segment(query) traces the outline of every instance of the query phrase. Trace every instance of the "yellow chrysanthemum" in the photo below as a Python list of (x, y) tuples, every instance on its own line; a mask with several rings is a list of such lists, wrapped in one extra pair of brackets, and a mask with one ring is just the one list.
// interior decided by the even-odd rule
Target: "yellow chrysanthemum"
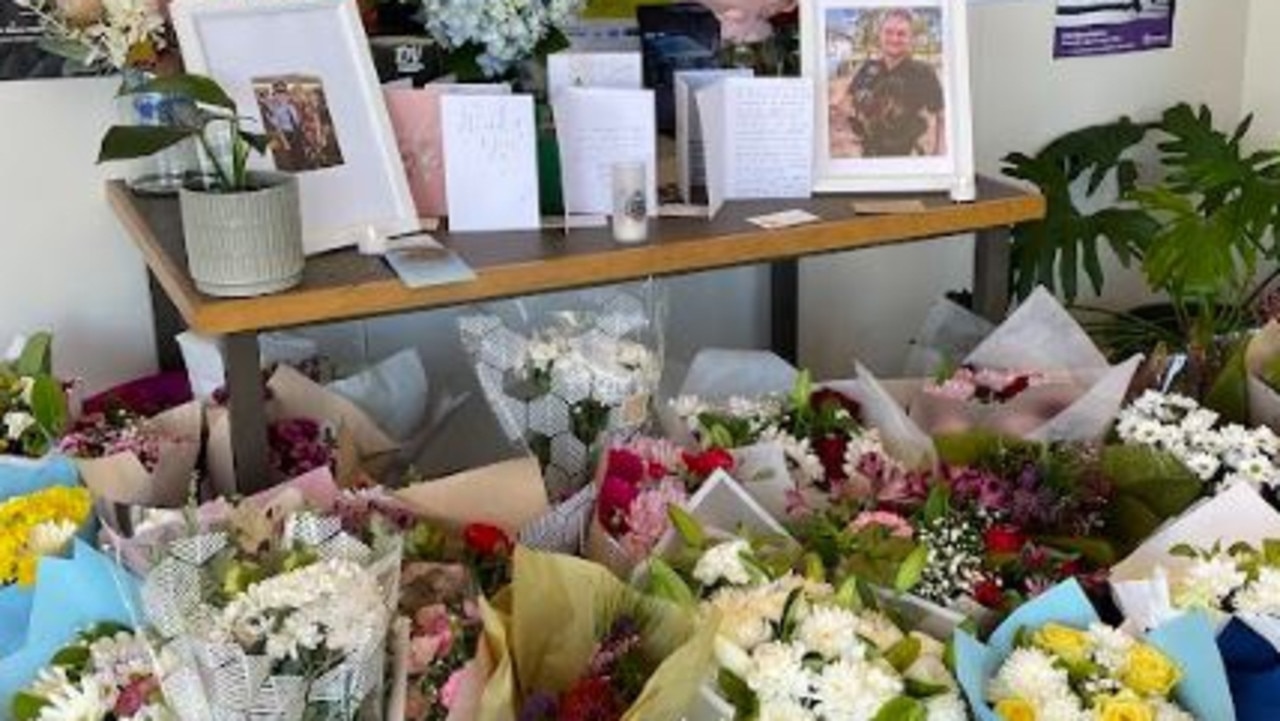
[(69, 527), (78, 528), (86, 521), (91, 510), (91, 496), (85, 488), (52, 487), (38, 492), (10, 499), (0, 504), (0, 586), (16, 582), (23, 585), (33, 584), (39, 553), (57, 552), (50, 540), (54, 537), (70, 540), (64, 530)]

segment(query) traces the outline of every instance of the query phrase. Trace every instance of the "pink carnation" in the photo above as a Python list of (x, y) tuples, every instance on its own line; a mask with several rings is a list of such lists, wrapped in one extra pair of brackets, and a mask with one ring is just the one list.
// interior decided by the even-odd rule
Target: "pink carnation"
[(884, 528), (891, 536), (909, 539), (914, 535), (914, 531), (909, 522), (897, 514), (886, 511), (868, 511), (860, 513), (850, 524), (849, 530), (854, 533), (871, 526), (878, 526)]
[(662, 481), (640, 493), (633, 501), (627, 511), (627, 531), (620, 540), (627, 553), (634, 558), (642, 558), (648, 554), (669, 528), (668, 506), (672, 504), (682, 504), (688, 499), (682, 484), (674, 480)]

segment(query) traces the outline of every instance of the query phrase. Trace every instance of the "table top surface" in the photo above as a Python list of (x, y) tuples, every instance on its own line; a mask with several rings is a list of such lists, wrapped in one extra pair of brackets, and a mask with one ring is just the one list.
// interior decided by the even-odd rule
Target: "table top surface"
[[(441, 231), (433, 236), (462, 257), (478, 274), (473, 281), (416, 289), (405, 287), (381, 258), (360, 255), (353, 248), (308, 257), (301, 285), (282, 293), (243, 299), (214, 298), (198, 292), (188, 272), (177, 199), (134, 195), (121, 180), (108, 182), (107, 198), (156, 277), (191, 329), (206, 334), (247, 332), (442, 307), (564, 289), (782, 260), (804, 256), (912, 241), (1015, 224), (1044, 216), (1045, 202), (1042, 196), (991, 179), (979, 178), (976, 202), (952, 203), (944, 193), (913, 196), (824, 195), (798, 200), (729, 201), (715, 218), (651, 219), (648, 242), (631, 246), (614, 242), (609, 228), (453, 234)], [(815, 213), (822, 221), (778, 230), (763, 230), (745, 221), (749, 217), (794, 208)], [(855, 214), (853, 200), (914, 197), (923, 202), (923, 211), (880, 215)]]

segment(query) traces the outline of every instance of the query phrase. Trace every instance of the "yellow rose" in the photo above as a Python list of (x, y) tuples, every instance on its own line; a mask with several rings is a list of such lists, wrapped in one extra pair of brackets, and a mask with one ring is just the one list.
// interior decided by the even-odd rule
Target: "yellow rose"
[(1036, 712), (1034, 706), (1026, 700), (1014, 697), (1001, 700), (995, 706), (995, 714), (1003, 721), (1036, 721)]
[(1048, 623), (1032, 635), (1032, 642), (1038, 647), (1063, 659), (1069, 663), (1076, 663), (1087, 659), (1092, 649), (1092, 642), (1087, 633), (1071, 627), (1055, 623)]
[(1155, 721), (1155, 712), (1151, 705), (1137, 698), (1113, 698), (1102, 700), (1097, 709), (1097, 718), (1101, 721)]
[(1181, 673), (1178, 667), (1166, 656), (1154, 647), (1144, 643), (1135, 643), (1128, 653), (1124, 666), (1120, 674), (1120, 680), (1131, 689), (1142, 695), (1158, 695), (1166, 698), (1181, 679)]

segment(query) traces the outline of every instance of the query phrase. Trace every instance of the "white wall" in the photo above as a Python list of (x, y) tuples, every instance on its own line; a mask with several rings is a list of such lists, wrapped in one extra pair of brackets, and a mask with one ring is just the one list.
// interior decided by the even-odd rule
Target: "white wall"
[[(1239, 114), (1248, 0), (1183, 0), (1178, 3), (1174, 47), (1170, 50), (1119, 56), (1054, 61), (1052, 55), (1053, 0), (970, 3), (971, 75), (977, 165), (981, 173), (998, 174), (1000, 157), (1013, 150), (1034, 151), (1061, 132), (1126, 114), (1145, 118), (1180, 100), (1208, 103), (1224, 121), (1234, 121)], [(848, 374), (854, 356), (883, 373), (896, 372), (930, 303), (944, 291), (969, 287), (972, 246), (968, 238), (952, 238), (917, 247), (885, 248), (807, 262), (802, 272), (802, 360), (821, 376)], [(1140, 279), (1108, 270), (1105, 301), (1114, 305), (1129, 305), (1145, 296)], [(1253, 0), (1274, 16), (1280, 4), (1274, 0)], [(1255, 44), (1275, 42), (1260, 32)], [(1267, 69), (1274, 77), (1274, 61)]]
[(99, 137), (115, 116), (112, 100), (118, 81), (102, 79), (0, 82), (0, 253), (0, 343), (14, 334), (40, 328), (56, 332), (55, 363), (63, 375), (83, 377), (89, 390), (140, 374), (155, 366), (144, 265), (107, 206), (102, 183), (110, 169), (94, 167)]
[(1280, 147), (1280, 78), (1276, 72), (1280, 67), (1280, 45), (1275, 38), (1275, 32), (1280, 26), (1280, 3), (1275, 0), (1250, 0), (1248, 37), (1246, 44), (1242, 105), (1243, 111), (1255, 113), (1254, 127), (1252, 135), (1255, 142), (1274, 148)]

